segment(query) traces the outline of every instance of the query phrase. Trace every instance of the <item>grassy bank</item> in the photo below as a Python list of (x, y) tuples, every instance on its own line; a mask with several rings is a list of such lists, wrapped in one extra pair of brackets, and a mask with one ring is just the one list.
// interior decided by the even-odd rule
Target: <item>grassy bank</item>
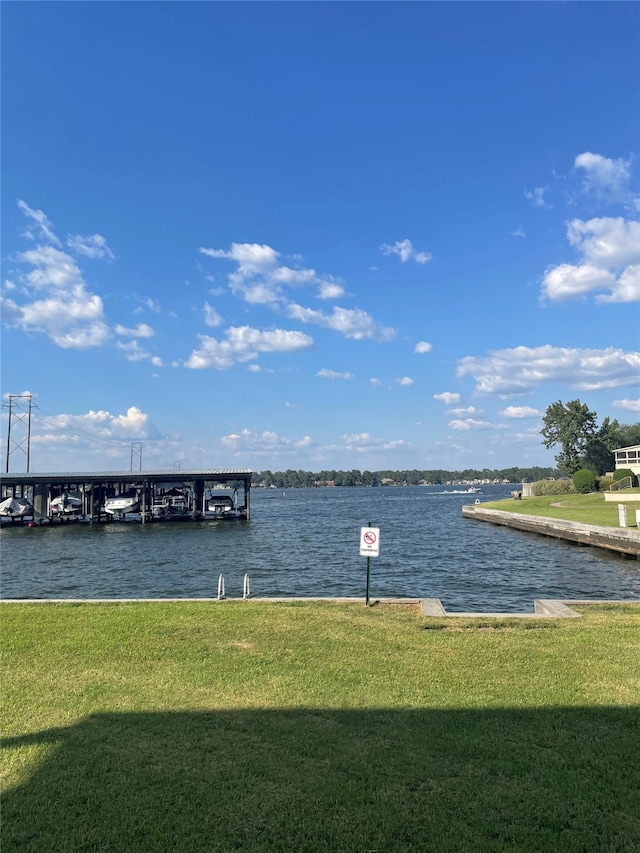
[[(602, 492), (583, 495), (578, 494), (538, 497), (528, 497), (521, 500), (509, 499), (482, 503), (483, 508), (495, 509), (538, 517), (559, 519), (609, 527), (619, 527), (617, 502), (605, 502)], [(627, 523), (629, 527), (636, 527), (635, 508), (640, 509), (640, 501), (627, 503)]]
[(372, 851), (632, 851), (640, 847), (640, 608), (636, 605), (583, 607), (584, 618), (564, 621), (424, 619), (417, 608), (323, 603), (275, 604), (228, 602), (77, 605), (1, 605), (4, 657), (2, 853), (14, 851), (302, 851), (336, 853)]

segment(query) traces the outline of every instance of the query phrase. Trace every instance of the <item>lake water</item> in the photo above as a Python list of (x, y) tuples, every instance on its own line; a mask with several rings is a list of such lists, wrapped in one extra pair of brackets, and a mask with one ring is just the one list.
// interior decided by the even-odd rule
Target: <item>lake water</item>
[(252, 517), (250, 521), (148, 524), (126, 523), (103, 525), (75, 524), (40, 528), (8, 527), (1, 531), (2, 563), (0, 594), (4, 598), (216, 597), (219, 575), (224, 573), (227, 597), (242, 597), (244, 573), (249, 573), (252, 596), (365, 596), (367, 559), (359, 556), (360, 528), (370, 523), (380, 528), (380, 557), (371, 558), (371, 597), (439, 597), (447, 610), (533, 611), (533, 598), (640, 599), (640, 562), (603, 551), (462, 518), (461, 507), (470, 503), (509, 497), (514, 486), (485, 486), (478, 496), (450, 493), (457, 487), (406, 487), (307, 489), (279, 491), (254, 489), (251, 493)]

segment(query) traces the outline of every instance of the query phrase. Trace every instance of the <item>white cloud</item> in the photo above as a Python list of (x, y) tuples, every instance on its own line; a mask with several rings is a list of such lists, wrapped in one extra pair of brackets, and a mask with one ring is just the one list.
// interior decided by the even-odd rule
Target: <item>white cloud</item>
[(317, 278), (315, 270), (311, 269), (296, 269), (284, 266), (281, 266), (274, 269), (270, 274), (270, 279), (274, 282), (294, 287), (305, 286), (316, 282)]
[(461, 396), (459, 393), (449, 392), (441, 392), (443, 393), (434, 394), (432, 399), (438, 400), (444, 403), (448, 406), (457, 404), (461, 402)]
[(118, 341), (116, 345), (118, 349), (119, 349), (125, 353), (128, 361), (135, 362), (145, 360), (151, 358), (151, 354), (140, 346), (137, 340), (132, 340), (125, 343)]
[(20, 199), (17, 202), (19, 208), (34, 224), (26, 229), (22, 235), (32, 240), (41, 239), (56, 245), (61, 245), (59, 238), (55, 235), (52, 224), (46, 215), (43, 211), (30, 208), (27, 203)]
[(232, 294), (251, 305), (266, 305), (304, 323), (311, 323), (338, 331), (346, 337), (357, 340), (368, 338), (380, 341), (392, 340), (396, 332), (378, 323), (361, 309), (347, 309), (336, 306), (330, 314), (294, 303), (285, 297), (285, 288), (295, 288), (317, 286), (317, 297), (324, 300), (339, 298), (345, 294), (342, 281), (330, 275), (318, 275), (313, 268), (294, 268), (279, 264), (280, 253), (267, 245), (233, 243), (230, 250), (200, 248), (199, 252), (212, 258), (233, 260), (238, 266), (227, 276)]
[(276, 264), (279, 257), (279, 253), (267, 245), (233, 243), (229, 251), (201, 247), (199, 251), (202, 255), (220, 259), (229, 259), (237, 262), (242, 273), (248, 275), (263, 271), (272, 267)]
[(640, 222), (626, 221), (621, 217), (601, 217), (585, 221), (578, 219), (570, 220), (567, 229), (567, 237), (571, 245), (583, 253), (586, 262), (605, 269), (625, 267), (630, 264), (640, 263)]
[(560, 301), (574, 298), (598, 291), (607, 290), (613, 291), (616, 281), (615, 275), (608, 271), (587, 264), (579, 266), (565, 263), (549, 269), (545, 273), (542, 286), (542, 292), (544, 296), (554, 301)]
[(395, 381), (398, 385), (405, 387), (409, 387), (413, 385), (414, 381), (412, 378), (405, 376), (406, 377), (396, 378)]
[(67, 349), (84, 349), (102, 346), (113, 335), (105, 320), (102, 298), (88, 290), (81, 271), (73, 257), (59, 248), (60, 242), (55, 235), (50, 221), (42, 211), (32, 209), (20, 199), (17, 205), (34, 224), (25, 235), (32, 239), (38, 237), (56, 245), (40, 245), (17, 254), (16, 261), (28, 269), (17, 276), (15, 292), (20, 292), (20, 298), (3, 300), (3, 320), (9, 325), (20, 328), (25, 332), (39, 332), (47, 335), (57, 346)]
[(402, 263), (406, 263), (409, 260), (413, 260), (419, 264), (425, 264), (432, 259), (432, 254), (427, 252), (416, 250), (409, 239), (405, 239), (401, 241), (397, 241), (392, 245), (386, 243), (381, 245), (380, 249), (383, 254), (388, 256), (394, 254), (398, 255)]
[(254, 373), (273, 373), (276, 372), (272, 369), (263, 367), (259, 365), (254, 363), (247, 366), (247, 371)]
[(531, 201), (535, 207), (543, 207), (548, 206), (544, 197), (548, 189), (547, 185), (544, 187), (537, 187), (532, 191), (524, 190), (524, 197)]
[(147, 324), (142, 323), (134, 328), (129, 328), (118, 324), (114, 327), (114, 331), (120, 336), (138, 338), (136, 337), (147, 338), (154, 337), (154, 329)]
[(464, 407), (458, 407), (450, 408), (447, 414), (456, 416), (456, 417), (460, 418), (465, 415), (469, 416), (474, 415), (480, 415), (484, 413), (482, 411), (473, 406), (468, 406)]
[(625, 160), (621, 158), (615, 160), (589, 152), (584, 152), (575, 158), (574, 167), (584, 170), (585, 176), (583, 182), (583, 189), (588, 194), (594, 194), (598, 196), (610, 197), (616, 200), (624, 200), (628, 192), (627, 188), (630, 178), (630, 169), (631, 159)]
[(484, 421), (471, 418), (451, 420), (448, 425), (451, 429), (459, 431), (496, 429), (501, 427), (488, 421)]
[(62, 348), (86, 349), (103, 345), (111, 336), (108, 326), (102, 321), (103, 313), (102, 301), (99, 296), (87, 293), (82, 287), (75, 287), (70, 292), (58, 294), (23, 305), (19, 305), (12, 300), (1, 299), (3, 318), (9, 325), (21, 327), (24, 331), (39, 331), (45, 333), (58, 346)]
[(384, 342), (392, 340), (395, 335), (395, 330), (391, 328), (382, 326), (367, 313), (360, 309), (346, 309), (336, 306), (330, 316), (316, 309), (306, 308), (295, 303), (288, 303), (286, 310), (287, 314), (290, 318), (332, 329), (342, 334), (347, 338), (356, 340), (369, 339)]
[(383, 385), (382, 381), (378, 378), (373, 377), (369, 379), (370, 384), (374, 387), (382, 387)]
[(305, 436), (299, 442), (279, 435), (273, 431), (264, 431), (260, 432), (254, 429), (245, 428), (236, 432), (229, 434), (221, 438), (221, 445), (228, 450), (236, 454), (242, 454), (245, 458), (250, 453), (259, 456), (271, 455), (280, 452), (293, 453), (297, 448), (311, 444), (312, 440), (309, 436)]
[(416, 344), (414, 348), (414, 352), (420, 354), (427, 353), (432, 351), (432, 344), (425, 341), (421, 341)]
[(512, 231), (512, 236), (519, 238), (526, 238), (526, 234), (521, 226), (519, 227), (513, 233)]
[(368, 433), (364, 432), (357, 434), (344, 434), (342, 437), (345, 449), (359, 453), (363, 453), (373, 451), (382, 451), (395, 450), (407, 445), (404, 440), (387, 440), (373, 437)]
[(263, 331), (246, 326), (229, 328), (226, 332), (226, 340), (219, 341), (211, 336), (197, 335), (200, 342), (199, 348), (193, 351), (184, 366), (194, 369), (213, 368), (220, 370), (230, 369), (235, 363), (253, 360), (262, 352), (294, 352), (311, 348), (314, 343), (312, 338), (304, 333), (279, 329)]
[(640, 412), (640, 398), (634, 399), (625, 398), (620, 400), (614, 400), (612, 405), (617, 408), (632, 412)]
[(84, 284), (81, 272), (75, 261), (69, 254), (50, 246), (38, 246), (38, 247), (18, 254), (17, 259), (22, 263), (30, 265), (34, 268), (20, 279), (30, 287), (41, 289), (52, 288), (66, 289)]
[(613, 285), (610, 294), (600, 294), (595, 297), (596, 302), (626, 303), (629, 302), (640, 301), (640, 265), (637, 264), (627, 267)]
[(113, 260), (114, 256), (112, 251), (109, 247), (105, 238), (99, 234), (95, 234), (90, 236), (74, 235), (69, 235), (66, 242), (67, 246), (78, 254), (94, 259), (108, 258)]
[[(183, 442), (176, 436), (163, 436), (149, 415), (136, 406), (130, 406), (123, 414), (113, 414), (105, 410), (93, 410), (78, 414), (64, 413), (46, 416), (41, 410), (32, 425), (32, 460), (34, 469), (40, 471), (121, 471), (130, 469), (131, 441), (144, 441), (143, 459), (152, 445), (154, 458), (177, 459), (184, 448)], [(158, 467), (172, 467), (161, 463)]]
[(161, 313), (162, 309), (157, 301), (151, 298), (141, 299), (141, 307), (137, 308), (135, 313), (139, 313), (143, 307), (146, 308), (154, 313)]
[(328, 369), (322, 369), (315, 373), (316, 377), (325, 378), (332, 380), (353, 380), (355, 377), (353, 373), (347, 372), (338, 372)]
[(344, 287), (337, 283), (332, 281), (326, 281), (321, 284), (319, 289), (318, 296), (321, 299), (326, 300), (340, 298), (345, 294)]
[(74, 435), (75, 429), (84, 434), (94, 435), (96, 439), (104, 441), (124, 441), (160, 438), (160, 433), (149, 415), (136, 406), (130, 406), (124, 414), (113, 415), (105, 410), (90, 410), (86, 413), (78, 415), (65, 413), (56, 415), (40, 415), (37, 420), (38, 441), (42, 442), (47, 438), (52, 439), (55, 434), (59, 434), (58, 440), (79, 439)]
[(205, 302), (203, 312), (204, 310), (204, 321), (206, 326), (213, 327), (217, 327), (222, 325), (223, 321), (222, 317), (218, 313), (208, 302)]
[(501, 415), (507, 418), (520, 419), (538, 417), (542, 414), (540, 411), (534, 408), (526, 406), (509, 406), (499, 412)]
[(200, 247), (199, 252), (203, 255), (217, 259), (226, 259), (234, 261), (237, 265), (236, 269), (228, 275), (229, 285), (233, 294), (251, 304), (263, 304), (275, 306), (282, 300), (284, 288), (297, 288), (318, 285), (321, 298), (335, 298), (344, 293), (340, 283), (330, 276), (319, 276), (313, 268), (294, 268), (279, 264), (280, 253), (271, 247), (263, 244), (233, 243), (230, 250), (213, 249)]
[(561, 348), (548, 345), (535, 348), (522, 346), (510, 349), (492, 351), (487, 358), (465, 357), (458, 362), (457, 373), (459, 377), (471, 376), (476, 383), (475, 392), (481, 394), (508, 396), (528, 393), (545, 383), (561, 382), (579, 390), (596, 390), (636, 384), (640, 365), (640, 352), (628, 352), (612, 347), (602, 350)]
[(567, 240), (582, 256), (578, 265), (564, 263), (546, 270), (542, 283), (542, 296), (556, 301), (578, 297), (593, 293), (597, 302), (628, 302), (640, 300), (640, 283), (638, 273), (640, 262), (640, 222), (626, 221), (621, 217), (601, 217), (585, 221), (576, 218), (567, 223)]

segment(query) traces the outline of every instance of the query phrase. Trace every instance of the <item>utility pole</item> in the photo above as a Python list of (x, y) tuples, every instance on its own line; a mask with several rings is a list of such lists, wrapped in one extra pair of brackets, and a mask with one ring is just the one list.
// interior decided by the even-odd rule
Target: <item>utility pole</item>
[[(19, 450), (26, 455), (26, 474), (30, 469), (30, 443), (31, 429), (32, 395), (8, 395), (8, 402), (3, 406), (8, 406), (8, 421), (5, 472), (9, 472), (11, 454)], [(24, 430), (18, 438), (12, 437), (12, 427), (14, 423), (18, 426), (23, 426)]]
[(134, 458), (137, 458), (138, 462), (138, 466), (137, 470), (142, 471), (142, 456), (143, 442), (132, 442), (131, 445), (130, 470), (133, 471), (134, 469)]

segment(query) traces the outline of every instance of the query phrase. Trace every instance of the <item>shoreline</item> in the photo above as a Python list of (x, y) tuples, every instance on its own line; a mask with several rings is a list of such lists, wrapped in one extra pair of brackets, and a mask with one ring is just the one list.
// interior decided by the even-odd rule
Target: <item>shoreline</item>
[(627, 528), (619, 528), (591, 525), (579, 522), (525, 515), (501, 510), (487, 509), (478, 504), (462, 506), (462, 514), (464, 518), (486, 522), (540, 535), (615, 552), (632, 559), (640, 559), (640, 530)]

